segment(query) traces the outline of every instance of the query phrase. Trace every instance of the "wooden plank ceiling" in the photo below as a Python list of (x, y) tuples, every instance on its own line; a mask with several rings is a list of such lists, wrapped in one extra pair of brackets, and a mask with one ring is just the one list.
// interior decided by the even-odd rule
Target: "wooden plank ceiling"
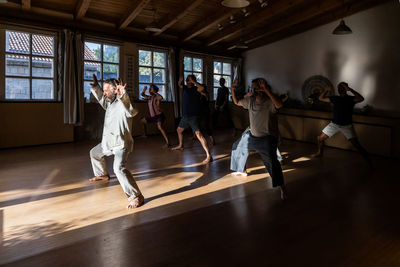
[[(237, 55), (246, 50), (234, 48), (238, 42), (245, 42), (252, 49), (339, 19), (363, 10), (388, 1), (389, 0), (265, 0), (269, 4), (262, 9), (259, 0), (250, 0), (250, 5), (245, 9), (250, 13), (246, 17), (243, 9), (231, 9), (221, 5), (222, 0), (8, 0), (7, 3), (0, 3), (0, 18), (1, 22), (27, 23), (40, 26), (44, 24), (49, 27), (63, 28), (70, 27), (84, 31), (111, 37), (127, 40), (158, 45), (171, 45), (197, 51), (223, 55)], [(147, 25), (151, 24), (155, 19), (162, 31), (158, 33), (149, 33), (144, 30)], [(231, 15), (235, 22), (230, 24)]]

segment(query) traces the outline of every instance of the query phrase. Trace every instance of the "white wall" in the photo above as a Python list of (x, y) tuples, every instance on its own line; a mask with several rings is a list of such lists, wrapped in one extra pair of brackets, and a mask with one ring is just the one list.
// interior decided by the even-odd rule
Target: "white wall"
[(265, 76), (275, 91), (282, 92), (290, 89), (293, 97), (301, 100), (301, 87), (306, 79), (314, 75), (322, 75), (328, 78), (335, 85), (342, 80), (348, 82), (351, 87), (359, 91), (367, 99), (359, 106), (372, 105), (374, 109), (400, 111), (400, 4), (398, 0), (394, 0), (385, 4), (366, 10), (345, 18), (345, 22), (352, 30), (354, 34), (346, 35), (334, 35), (330, 33), (338, 25), (339, 20), (277, 42), (248, 51), (243, 54), (244, 60), (244, 70), (246, 85), (250, 85), (251, 79)]

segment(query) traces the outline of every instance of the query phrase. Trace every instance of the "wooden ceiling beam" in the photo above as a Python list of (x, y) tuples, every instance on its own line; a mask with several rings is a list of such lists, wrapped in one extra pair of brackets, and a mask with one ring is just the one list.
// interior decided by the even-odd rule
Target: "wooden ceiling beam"
[(119, 30), (126, 28), (140, 13), (147, 5), (151, 0), (141, 0), (137, 6), (122, 19), (118, 27)]
[(27, 11), (29, 11), (31, 8), (31, 0), (23, 0), (21, 1), (22, 7), (21, 6), (22, 10)]
[(79, 0), (79, 1), (75, 9), (75, 13), (74, 16), (76, 20), (82, 19), (85, 15), (89, 7), (90, 3), (91, 0)]
[(205, 20), (203, 20), (197, 24), (200, 25), (194, 30), (192, 31), (187, 35), (183, 37), (183, 42), (190, 40), (195, 37), (201, 34), (207, 30), (215, 25), (216, 25), (227, 19), (237, 11), (231, 11), (229, 12), (224, 12), (223, 14), (219, 14), (215, 16), (204, 21)]
[(169, 28), (184, 17), (193, 10), (197, 8), (204, 0), (195, 0), (184, 10), (179, 14), (176, 16), (174, 16), (174, 18), (165, 24), (164, 25), (161, 29), (161, 31), (159, 32), (154, 33), (154, 36), (160, 35), (163, 32)]
[(243, 26), (247, 29), (258, 25), (264, 21), (287, 11), (295, 6), (300, 6), (311, 1), (303, 0), (290, 2), (284, 1), (279, 1), (269, 5), (265, 8), (261, 9), (257, 12), (248, 17), (243, 20), (243, 25), (240, 23), (235, 24), (235, 26), (229, 28), (216, 35), (216, 36), (206, 41), (206, 46), (211, 46), (216, 44), (224, 40), (239, 34), (243, 31)]
[[(251, 42), (245, 42), (249, 45), (249, 49), (251, 49), (274, 42), (314, 28), (337, 20), (364, 10), (390, 1), (388, 0), (368, 0), (360, 1), (354, 0), (348, 3), (346, 8), (340, 7), (335, 10), (330, 10), (324, 13), (322, 13), (309, 19), (280, 31), (276, 31), (267, 35), (263, 35), (262, 37), (255, 39)], [(326, 33), (330, 34), (331, 32)]]

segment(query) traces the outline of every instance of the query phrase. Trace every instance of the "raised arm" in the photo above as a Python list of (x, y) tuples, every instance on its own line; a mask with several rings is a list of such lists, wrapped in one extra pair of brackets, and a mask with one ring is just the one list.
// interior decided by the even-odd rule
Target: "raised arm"
[(237, 99), (235, 90), (238, 84), (238, 79), (236, 78), (232, 84), (232, 99), (234, 104), (239, 106), (243, 106), (241, 102)]
[(103, 108), (103, 109), (107, 109), (108, 105), (108, 101), (107, 103), (106, 98), (104, 95), (104, 93), (99, 84), (97, 78), (95, 74), (93, 74), (93, 81), (94, 82), (90, 83), (92, 93), (96, 99)]
[(327, 86), (325, 89), (320, 95), (318, 99), (320, 100), (318, 101), (329, 103), (331, 102), (329, 98), (329, 97), (326, 96), (328, 92), (331, 92), (332, 91), (332, 87), (331, 86)]
[(285, 97), (281, 100), (282, 102), (283, 103), (284, 103), (289, 99), (290, 95), (290, 91), (289, 90), (285, 93)]
[(183, 89), (183, 75), (180, 75), (178, 83), (179, 88), (182, 89)]
[(264, 79), (260, 79), (259, 81), (259, 85), (262, 90), (266, 93), (271, 100), (274, 105), (276, 109), (280, 109), (283, 105), (283, 104), (279, 97), (278, 97), (271, 93), (271, 91), (267, 87), (266, 83)]
[(123, 83), (120, 77), (118, 80), (118, 82), (115, 82), (116, 88), (116, 96), (120, 103), (120, 105), (122, 105), (126, 113), (127, 117), (133, 117), (137, 115), (138, 113), (138, 111), (134, 108), (132, 107), (130, 99), (125, 89), (126, 89), (126, 84), (123, 84)]
[(146, 94), (147, 88), (147, 86), (145, 86), (141, 93), (141, 96), (146, 99), (149, 99), (151, 97)]
[(364, 101), (364, 97), (356, 91), (353, 89), (349, 87), (347, 83), (344, 83), (344, 86), (346, 90), (351, 92), (354, 96), (354, 101), (355, 103), (359, 103), (363, 101)]
[(189, 82), (193, 83), (197, 88), (197, 91), (200, 93), (204, 91), (204, 86), (199, 83), (198, 82), (193, 80), (191, 76), (189, 74), (188, 78), (189, 76)]

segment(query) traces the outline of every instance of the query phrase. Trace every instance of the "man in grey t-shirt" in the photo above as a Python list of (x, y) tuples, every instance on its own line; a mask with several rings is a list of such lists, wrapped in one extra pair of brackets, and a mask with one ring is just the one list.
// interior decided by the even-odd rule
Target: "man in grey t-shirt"
[(252, 81), (252, 85), (254, 94), (241, 100), (237, 100), (235, 90), (238, 82), (236, 79), (232, 86), (232, 97), (235, 104), (249, 110), (250, 130), (245, 132), (240, 139), (234, 143), (231, 158), (231, 170), (236, 174), (246, 175), (244, 171), (249, 151), (257, 151), (260, 155), (268, 172), (272, 179), (273, 187), (279, 186), (281, 190), (281, 198), (286, 199), (286, 190), (282, 170), (276, 154), (278, 139), (277, 109), (281, 108), (283, 104), (279, 98), (272, 94), (265, 80), (261, 78)]

